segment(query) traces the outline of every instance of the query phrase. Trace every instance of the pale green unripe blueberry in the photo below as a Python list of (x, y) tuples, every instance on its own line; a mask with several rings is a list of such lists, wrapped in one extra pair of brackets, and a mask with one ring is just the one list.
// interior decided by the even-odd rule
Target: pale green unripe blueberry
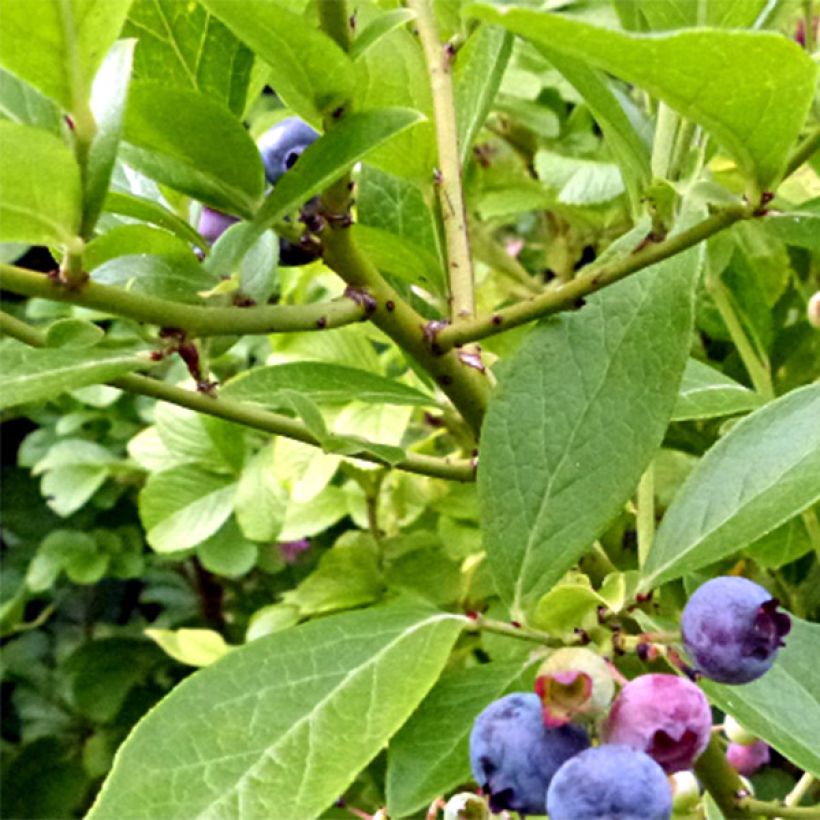
[(452, 796), (444, 808), (444, 820), (490, 820), (490, 815), (489, 809), (485, 800), (477, 795), (469, 792), (465, 792)]
[(747, 730), (731, 716), (726, 715), (723, 725), (723, 730), (728, 739), (733, 742), (743, 745), (752, 745), (759, 739)]
[(816, 328), (820, 328), (820, 291), (818, 291), (810, 298), (807, 307), (807, 319), (812, 326)]
[(669, 778), (672, 789), (673, 799), (673, 813), (678, 814), (689, 814), (694, 810), (700, 799), (700, 791), (698, 782), (692, 771), (684, 770), (672, 774)]
[(536, 677), (535, 690), (542, 702), (544, 722), (548, 726), (555, 727), (563, 725), (578, 716), (593, 718), (605, 713), (614, 697), (615, 685), (607, 663), (597, 654), (586, 648), (563, 648), (552, 653), (540, 667)]

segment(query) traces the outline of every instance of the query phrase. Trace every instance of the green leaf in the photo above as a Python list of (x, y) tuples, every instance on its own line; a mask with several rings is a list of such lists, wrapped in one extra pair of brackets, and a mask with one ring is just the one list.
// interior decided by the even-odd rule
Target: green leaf
[(375, 266), (380, 270), (422, 287), (444, 298), (447, 288), (439, 259), (430, 254), (424, 248), (414, 244), (409, 240), (379, 228), (358, 223), (351, 226), (352, 233), (356, 247), (369, 257)]
[(484, 425), (478, 479), (486, 550), (498, 592), (519, 614), (553, 586), (604, 529), (634, 491), (641, 474), (659, 446), (669, 420), (688, 351), (693, 311), (692, 292), (702, 250), (692, 249), (644, 271), (592, 297), (581, 311), (548, 320), (531, 333), (499, 373), (499, 386), (491, 402)]
[(692, 27), (700, 25), (728, 28), (751, 28), (767, 4), (767, 0), (710, 0), (706, 4), (696, 0), (653, 0), (653, 2), (641, 5), (641, 10), (651, 29), (656, 31)]
[(0, 67), (0, 114), (9, 119), (20, 124), (34, 126), (50, 132), (59, 137), (63, 135), (63, 122), (58, 108), (52, 101), (43, 96), (31, 86)]
[(89, 150), (84, 181), (84, 208), (82, 232), (84, 236), (90, 235), (102, 209), (108, 190), (121, 137), (129, 83), (136, 40), (123, 40), (114, 44), (105, 59), (94, 81), (91, 102), (91, 108), (97, 123), (97, 129)]
[(318, 567), (296, 587), (285, 592), (282, 598), (283, 603), (296, 607), (301, 617), (342, 610), (373, 603), (380, 598), (384, 588), (384, 583), (378, 564), (377, 551), (374, 544), (358, 540), (348, 544), (338, 544), (323, 554)]
[(798, 45), (779, 34), (765, 32), (705, 30), (678, 31), (672, 34), (644, 36), (600, 28), (568, 18), (527, 9), (500, 9), (480, 4), (471, 8), (477, 17), (504, 26), (545, 50), (563, 53), (640, 86), (713, 134), (764, 191), (782, 176), (789, 150), (799, 135), (814, 94), (816, 66)]
[(802, 204), (796, 210), (783, 213), (772, 214), (763, 219), (760, 223), (768, 233), (788, 244), (820, 252), (820, 198)]
[(246, 537), (255, 541), (269, 542), (276, 541), (283, 525), (287, 504), (286, 494), (281, 482), (275, 471), (274, 452), (272, 444), (260, 450), (245, 466), (240, 477), (234, 502), (234, 510), (239, 526)]
[(655, 586), (728, 556), (769, 532), (820, 499), (820, 385), (809, 385), (791, 392), (764, 406), (742, 420), (707, 452), (690, 475), (670, 506), (657, 532), (644, 569), (644, 587)]
[(196, 629), (184, 628), (176, 630), (151, 628), (144, 630), (144, 634), (156, 643), (166, 654), (184, 664), (199, 667), (205, 667), (218, 660), (228, 652), (231, 648), (220, 633), (209, 629)]
[(289, 7), (289, 3), (275, 0), (244, 0), (240, 3), (230, 0), (203, 0), (203, 5), (217, 17), (270, 66), (270, 84), (287, 106), (305, 119), (315, 124), (321, 123), (322, 116), (348, 100), (354, 88), (354, 74), (351, 59), (331, 38)]
[(466, 164), (471, 152), (473, 140), (484, 122), (496, 95), (512, 51), (512, 37), (502, 28), (483, 25), (475, 29), (457, 53), (453, 74), (453, 91), (456, 114), (457, 140), (462, 164)]
[(169, 230), (180, 238), (193, 245), (202, 249), (206, 248), (207, 244), (194, 228), (175, 214), (156, 202), (119, 191), (109, 191), (104, 204), (104, 211), (119, 214), (143, 221)]
[(434, 684), (461, 629), (463, 618), (409, 605), (394, 605), (334, 616), (266, 636), (232, 652), (213, 665), (190, 676), (142, 721), (118, 752), (113, 769), (88, 817), (93, 820), (161, 815), (168, 820), (198, 816), (281, 816), (285, 806), (289, 818), (314, 818), (332, 804), (403, 723)]
[(559, 203), (584, 206), (608, 202), (624, 192), (624, 183), (618, 167), (611, 163), (568, 157), (546, 150), (540, 150), (535, 155), (534, 162), (537, 175), (546, 186), (557, 191)]
[(813, 547), (812, 542), (803, 517), (797, 516), (756, 541), (744, 550), (744, 554), (766, 569), (778, 569), (800, 558), (811, 551)]
[(80, 349), (96, 345), (104, 338), (105, 332), (101, 327), (87, 320), (74, 318), (67, 318), (58, 320), (49, 325), (46, 331), (45, 343), (47, 347), (58, 348), (62, 347), (67, 348)]
[(175, 0), (134, 0), (123, 31), (124, 36), (140, 37), (140, 44), (136, 57), (134, 75), (136, 80), (156, 80), (173, 87), (196, 91), (223, 104), (238, 116), (243, 112), (253, 61), (253, 54), (226, 27), (199, 4), (189, 4)]
[(694, 359), (689, 359), (684, 372), (677, 401), (672, 416), (673, 421), (710, 418), (747, 412), (759, 407), (765, 402), (758, 394), (726, 376), (708, 365)]
[(246, 574), (255, 566), (258, 556), (258, 547), (243, 535), (235, 519), (231, 516), (220, 529), (204, 541), (197, 545), (197, 555), (203, 566), (212, 573), (229, 578), (238, 578)]
[(85, 267), (91, 272), (110, 260), (118, 257), (144, 254), (157, 256), (190, 258), (193, 263), (199, 264), (193, 255), (190, 245), (171, 232), (141, 224), (127, 224), (116, 226), (95, 238), (86, 245), (83, 257)]
[(291, 390), (307, 396), (319, 403), (335, 404), (346, 403), (353, 400), (377, 404), (382, 403), (415, 406), (435, 406), (435, 400), (416, 389), (396, 381), (362, 370), (341, 365), (319, 362), (295, 362), (285, 364), (254, 368), (244, 372), (224, 385), (221, 391), (221, 395), (235, 399), (257, 403), (270, 407), (290, 407), (290, 400), (280, 398), (282, 391)]
[(354, 111), (367, 111), (397, 106), (416, 110), (429, 119), (418, 121), (395, 139), (373, 151), (367, 160), (370, 164), (401, 177), (415, 180), (426, 187), (430, 186), (431, 176), (436, 160), (435, 136), (432, 121), (432, 97), (424, 56), (418, 39), (404, 28), (397, 28), (376, 42), (356, 63), (356, 82), (352, 104)]
[(103, 383), (126, 373), (148, 367), (147, 360), (136, 356), (133, 352), (128, 353), (113, 351), (91, 350), (79, 356), (76, 350), (67, 349), (31, 348), (13, 340), (6, 340), (0, 346), (0, 371), (3, 375), (3, 388), (0, 392), (0, 408), (28, 402), (52, 399), (62, 392), (87, 385)]
[(489, 663), (445, 674), (408, 721), (390, 742), (386, 785), (388, 810), (391, 816), (405, 817), (427, 807), (438, 796), (449, 793), (457, 786), (471, 780), (469, 757), (469, 733), (478, 714), (493, 701), (510, 691), (527, 689), (525, 666), (518, 663)]
[(363, 55), (383, 37), (411, 20), (415, 19), (415, 13), (409, 9), (397, 8), (378, 15), (373, 21), (366, 25), (356, 37), (349, 51), (350, 58), (355, 61)]
[(763, 677), (742, 686), (725, 686), (703, 679), (701, 683), (710, 700), (733, 717), (752, 733), (764, 740), (798, 767), (820, 778), (820, 750), (816, 742), (820, 734), (820, 678), (816, 664), (817, 648), (820, 643), (820, 626), (793, 617), (792, 629), (786, 640), (786, 647), (781, 650), (773, 667)]
[(105, 55), (119, 34), (132, 0), (62, 0), (55, 2), (38, 3), (35, 26), (32, 17), (32, 5), (14, 0), (0, 0), (0, 19), (4, 20), (0, 32), (0, 62), (11, 72), (32, 85), (70, 112), (86, 110), (88, 96), (93, 78)]
[(212, 249), (210, 257), (205, 261), (204, 266), (208, 271), (220, 277), (228, 277), (236, 273), (242, 293), (260, 303), (266, 303), (276, 288), (279, 245), (277, 238), (270, 230), (259, 236), (254, 225), (247, 222), (239, 222), (229, 227), (217, 240)]
[(322, 136), (306, 149), (297, 163), (280, 179), (258, 214), (256, 222), (266, 226), (272, 225), (338, 179), (351, 167), (378, 146), (386, 142), (422, 119), (420, 112), (400, 108), (392, 108), (350, 114), (346, 116), (330, 131)]
[(411, 182), (366, 164), (361, 171), (358, 190), (357, 209), (358, 218), (362, 225), (383, 230), (400, 238), (404, 243), (416, 248), (421, 258), (433, 257), (434, 262), (428, 272), (432, 284), (442, 293), (446, 292), (446, 284), (442, 261), (442, 255), (432, 211), (421, 190)]
[(81, 212), (81, 194), (80, 171), (72, 153), (60, 139), (52, 134), (34, 127), (0, 120), (0, 241), (47, 245), (69, 243), (78, 234)]
[(264, 187), (264, 170), (257, 147), (242, 125), (220, 104), (195, 92), (172, 88), (156, 82), (136, 82), (131, 83), (125, 120), (124, 143), (120, 154), (126, 162), (148, 177), (199, 200), (215, 208), (246, 217), (252, 216), (260, 202)]
[(328, 529), (348, 514), (347, 496), (340, 487), (326, 486), (318, 495), (314, 495), (307, 500), (294, 501), (292, 498), (288, 504), (284, 522), (278, 537), (280, 541), (292, 541), (316, 535)]
[(174, 301), (195, 304), (202, 302), (202, 294), (211, 290), (219, 281), (200, 264), (192, 253), (161, 256), (145, 253), (120, 256), (110, 259), (94, 269), (93, 278), (96, 282), (123, 287), (131, 291)]
[(213, 474), (192, 465), (184, 465), (150, 475), (139, 496), (139, 507), (140, 517), (147, 532), (148, 543), (158, 552), (175, 552), (195, 546), (205, 540), (219, 529), (231, 513), (236, 485), (231, 477)]

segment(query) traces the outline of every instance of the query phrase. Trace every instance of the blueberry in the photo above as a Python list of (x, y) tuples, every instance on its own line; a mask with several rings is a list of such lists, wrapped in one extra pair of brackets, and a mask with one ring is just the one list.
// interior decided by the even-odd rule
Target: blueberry
[(198, 228), (199, 233), (210, 245), (217, 240), (226, 229), (239, 220), (237, 218), (206, 206), (203, 206), (200, 216)]
[(606, 742), (628, 745), (651, 756), (668, 774), (691, 768), (694, 761), (705, 750), (711, 735), (711, 712), (707, 699), (697, 686), (684, 678), (667, 674), (649, 674), (636, 678), (624, 687), (614, 702), (603, 729)]
[(760, 768), (768, 763), (770, 759), (769, 745), (762, 741), (757, 741), (748, 745), (731, 742), (728, 746), (726, 756), (730, 765), (741, 775), (752, 775)]
[(264, 133), (258, 141), (258, 146), (260, 150), (268, 181), (273, 184), (288, 170), (295, 164), (302, 152), (318, 138), (318, 133), (306, 123), (298, 117), (289, 117), (277, 123)]
[(777, 610), (779, 603), (765, 588), (745, 578), (726, 576), (712, 579), (698, 588), (686, 604), (682, 617), (682, 632), (684, 645), (696, 669), (707, 677), (724, 684), (742, 684), (759, 678), (772, 666), (780, 646), (784, 645), (782, 638), (789, 632), (791, 624), (789, 616)]
[(495, 701), (479, 714), (473, 726), (470, 737), (470, 758), (474, 777), (489, 798), (490, 808), (495, 812), (511, 810), (526, 814), (543, 814), (545, 792), (554, 773), (568, 759), (589, 746), (588, 736), (582, 728), (571, 725), (554, 728), (545, 728), (542, 718), (541, 702), (534, 693), (514, 693)]
[(668, 820), (672, 811), (672, 794), (670, 785), (662, 769), (648, 755), (625, 746), (605, 744), (582, 752), (563, 764), (553, 778), (547, 792), (546, 805), (550, 820)]

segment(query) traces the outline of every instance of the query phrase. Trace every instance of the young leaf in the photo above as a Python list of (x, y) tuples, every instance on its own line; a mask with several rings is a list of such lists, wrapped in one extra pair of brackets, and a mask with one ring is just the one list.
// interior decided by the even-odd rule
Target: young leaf
[(473, 6), (473, 13), (482, 19), (502, 25), (549, 52), (561, 52), (638, 85), (712, 133), (764, 191), (781, 177), (789, 150), (798, 137), (814, 93), (816, 68), (807, 53), (779, 33), (712, 30), (685, 30), (666, 35), (643, 36), (604, 29), (558, 15), (517, 8), (503, 10), (487, 5)]
[(694, 359), (689, 359), (684, 372), (677, 401), (672, 416), (673, 421), (710, 418), (747, 412), (759, 407), (765, 402), (758, 394), (738, 383), (706, 364)]
[(457, 140), (462, 164), (466, 163), (471, 151), (474, 138), (484, 122), (497, 92), (512, 51), (512, 38), (509, 33), (498, 27), (483, 25), (477, 28), (458, 51), (453, 72), (453, 88), (457, 126)]
[(201, 563), (209, 572), (229, 578), (238, 578), (246, 574), (255, 566), (258, 556), (258, 546), (247, 539), (240, 530), (235, 519), (231, 516), (215, 533), (197, 545), (196, 552)]
[(820, 385), (814, 384), (795, 390), (764, 406), (742, 420), (702, 458), (671, 504), (657, 532), (644, 569), (644, 588), (655, 586), (728, 556), (775, 528), (820, 499)]
[(217, 17), (270, 66), (270, 83), (287, 106), (307, 120), (319, 124), (323, 116), (348, 100), (354, 88), (354, 74), (351, 59), (328, 35), (318, 29), (308, 20), (290, 9), (287, 3), (274, 0), (203, 0), (203, 5)]
[(453, 672), (443, 676), (413, 715), (391, 741), (388, 749), (387, 794), (388, 810), (391, 816), (408, 816), (429, 805), (438, 795), (447, 794), (459, 785), (471, 779), (469, 759), (469, 735), (475, 718), (490, 703), (511, 690), (527, 688), (525, 666), (519, 663), (490, 663)]
[(119, 752), (113, 768), (88, 818), (98, 820), (142, 814), (172, 819), (196, 816), (255, 816), (313, 818), (329, 807), (407, 719), (435, 682), (461, 629), (463, 618), (411, 605), (399, 604), (329, 617), (257, 639), (186, 679), (138, 725)]
[(148, 367), (147, 359), (137, 357), (134, 352), (91, 350), (81, 354), (69, 348), (32, 348), (13, 340), (6, 340), (0, 346), (0, 371), (3, 375), (0, 408), (32, 401), (42, 401), (54, 398), (62, 392), (87, 385), (103, 383), (126, 373)]
[(37, 4), (36, 25), (32, 17), (32, 4), (9, 0), (0, 0), (0, 62), (11, 72), (32, 85), (70, 112), (86, 109), (92, 80), (105, 55), (118, 36), (132, 0), (65, 0)]
[(251, 74), (253, 55), (223, 24), (200, 5), (182, 3), (177, 0), (134, 0), (123, 30), (124, 36), (140, 37), (140, 46), (136, 54), (134, 77), (138, 80), (156, 80), (173, 87), (196, 91), (223, 104), (238, 116), (242, 114)]
[(246, 537), (255, 541), (269, 542), (276, 541), (283, 525), (287, 504), (287, 499), (283, 483), (275, 470), (273, 445), (268, 445), (260, 450), (254, 457), (249, 460), (242, 471), (234, 500), (234, 512), (241, 530)]
[(791, 631), (773, 667), (762, 678), (741, 686), (725, 686), (703, 679), (701, 684), (712, 702), (736, 719), (749, 731), (767, 742), (798, 767), (820, 778), (820, 750), (816, 742), (820, 734), (820, 677), (816, 662), (818, 644), (820, 640), (820, 626), (793, 617)]
[(139, 501), (140, 518), (146, 530), (148, 543), (158, 552), (175, 552), (195, 546), (206, 539), (218, 530), (231, 513), (236, 486), (231, 477), (209, 473), (193, 465), (184, 465), (150, 475), (140, 494)]
[(407, 385), (366, 371), (330, 363), (305, 361), (255, 368), (249, 370), (225, 384), (221, 391), (221, 395), (244, 401), (249, 401), (272, 407), (289, 407), (290, 403), (288, 399), (277, 398), (277, 394), (285, 390), (294, 390), (311, 398), (317, 403), (345, 403), (354, 400), (378, 404), (382, 403), (418, 406), (431, 406), (436, 404), (435, 399)]
[(184, 628), (175, 630), (151, 628), (144, 630), (144, 634), (158, 644), (163, 651), (176, 660), (187, 665), (199, 667), (207, 666), (224, 656), (231, 648), (220, 633), (209, 629), (200, 629)]
[(808, 202), (801, 204), (796, 210), (784, 213), (772, 214), (761, 221), (761, 225), (773, 236), (788, 244), (820, 252), (820, 198), (816, 198)]
[(691, 249), (595, 295), (581, 311), (550, 319), (534, 330), (499, 374), (499, 386), (490, 404), (483, 430), (478, 486), (482, 506), (484, 541), (498, 593), (521, 615), (564, 574), (602, 531), (633, 492), (641, 474), (659, 446), (670, 417), (687, 356), (693, 316), (692, 292), (702, 250)]
[(139, 171), (165, 185), (202, 201), (215, 208), (246, 217), (252, 216), (260, 202), (264, 186), (264, 170), (257, 147), (242, 125), (221, 105), (195, 92), (171, 88), (156, 82), (136, 82), (131, 83), (125, 120), (124, 143), (121, 150), (122, 158)]
[(86, 245), (83, 257), (84, 265), (88, 271), (92, 272), (110, 260), (125, 256), (136, 256), (142, 254), (155, 256), (174, 257), (191, 261), (192, 264), (199, 264), (193, 255), (190, 245), (171, 232), (141, 224), (118, 225), (96, 237)]
[(31, 86), (0, 67), (0, 112), (4, 117), (21, 124), (35, 126), (59, 136), (63, 133), (63, 121), (58, 108), (52, 101), (43, 96)]
[(120, 40), (113, 45), (95, 78), (92, 92), (91, 107), (97, 123), (97, 128), (88, 155), (84, 183), (84, 197), (82, 236), (90, 236), (106, 197), (120, 141), (134, 51), (137, 40)]
[(79, 168), (72, 153), (60, 139), (52, 134), (34, 127), (0, 120), (0, 242), (23, 242), (31, 244), (66, 244), (76, 236), (80, 226), (81, 204), (81, 188)]

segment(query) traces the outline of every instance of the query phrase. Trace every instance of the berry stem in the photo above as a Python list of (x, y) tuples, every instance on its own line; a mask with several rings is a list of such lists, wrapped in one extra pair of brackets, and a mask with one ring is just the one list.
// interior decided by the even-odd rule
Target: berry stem
[(451, 303), (451, 318), (454, 324), (471, 317), (475, 314), (474, 277), (462, 183), (462, 173), (458, 142), (452, 78), (453, 54), (440, 41), (430, 0), (408, 0), (408, 5), (416, 14), (416, 23), (429, 74), (433, 103), (440, 175), (437, 188), (446, 241)]
[(795, 806), (799, 804), (802, 799), (812, 786), (815, 781), (814, 775), (810, 772), (804, 772), (800, 779), (783, 801), (786, 806)]
[(738, 774), (728, 763), (720, 738), (713, 734), (706, 749), (696, 762), (694, 767), (697, 777), (715, 801), (722, 812), (728, 817), (745, 817), (747, 813), (741, 811), (738, 800), (738, 795), (745, 794), (745, 787)]
[(479, 614), (465, 627), (469, 630), (489, 632), (532, 642), (551, 647), (561, 647), (567, 645), (565, 642), (542, 631), (533, 629), (523, 625), (518, 625), (489, 618)]
[[(758, 816), (788, 818), (820, 818), (820, 805), (799, 807), (786, 805), (776, 801), (763, 801), (748, 797), (744, 797), (736, 801), (736, 808), (733, 814), (726, 815), (732, 817), (754, 817)], [(738, 815), (737, 809), (741, 810), (744, 814)]]

